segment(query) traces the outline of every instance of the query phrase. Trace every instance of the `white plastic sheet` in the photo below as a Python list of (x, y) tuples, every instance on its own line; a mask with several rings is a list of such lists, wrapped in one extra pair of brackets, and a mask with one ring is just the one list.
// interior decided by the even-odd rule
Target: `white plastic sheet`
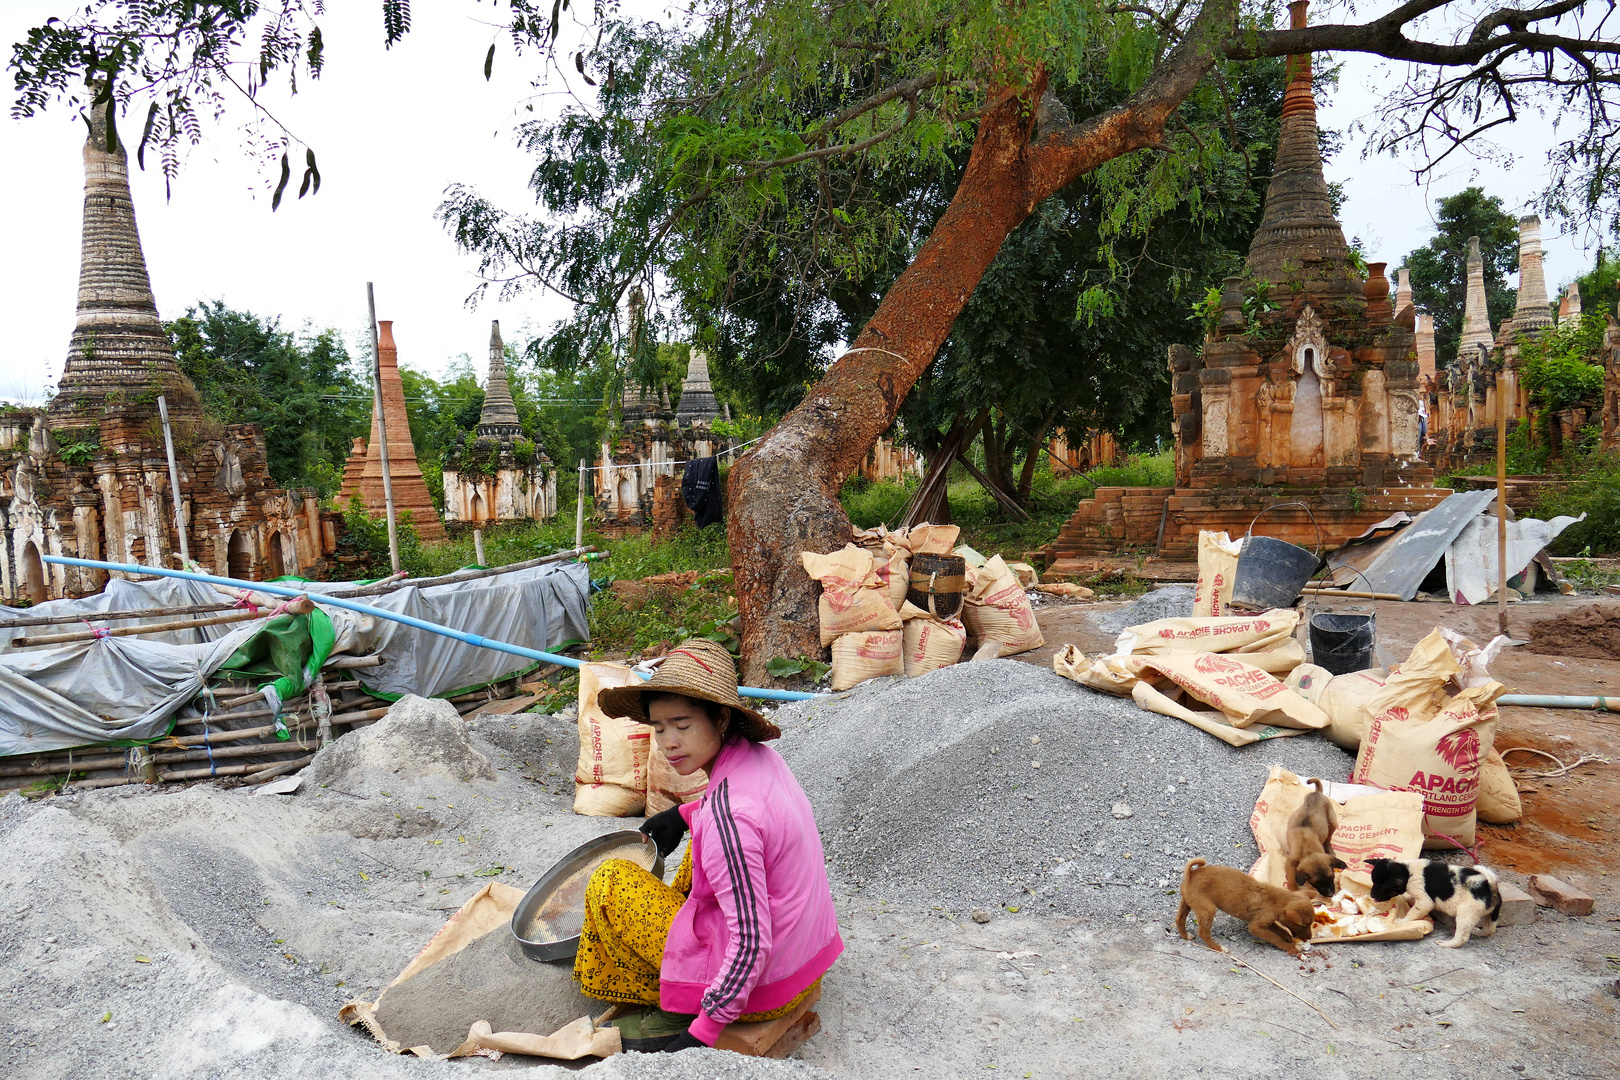
[[(1448, 599), (1457, 604), (1478, 604), (1494, 597), (1499, 583), (1497, 522), (1494, 516), (1479, 515), (1470, 520), (1445, 551)], [(1507, 522), (1507, 548), (1506, 557), (1509, 580), (1523, 574), (1537, 554), (1570, 525), (1584, 519), (1584, 514), (1579, 517), (1561, 516), (1548, 521), (1528, 519)]]

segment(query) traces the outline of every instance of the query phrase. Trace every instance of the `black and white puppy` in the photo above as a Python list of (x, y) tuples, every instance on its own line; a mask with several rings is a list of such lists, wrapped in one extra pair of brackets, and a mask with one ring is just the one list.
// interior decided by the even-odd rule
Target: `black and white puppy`
[(1485, 937), (1493, 935), (1502, 904), (1496, 873), (1485, 866), (1456, 866), (1424, 859), (1411, 860), (1369, 859), (1372, 876), (1371, 898), (1376, 902), (1386, 902), (1405, 896), (1412, 905), (1406, 919), (1414, 921), (1428, 917), (1434, 910), (1454, 920), (1455, 933), (1450, 941), (1439, 943), (1445, 947), (1456, 948), (1467, 942), (1473, 932)]

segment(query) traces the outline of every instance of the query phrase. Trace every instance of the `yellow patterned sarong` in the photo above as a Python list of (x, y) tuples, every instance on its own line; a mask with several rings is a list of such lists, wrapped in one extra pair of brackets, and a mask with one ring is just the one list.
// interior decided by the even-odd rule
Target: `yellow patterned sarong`
[[(586, 888), (584, 925), (574, 966), (574, 976), (584, 994), (600, 1000), (626, 1004), (660, 1006), (660, 972), (665, 942), (676, 914), (690, 892), (693, 877), (690, 846), (672, 884), (667, 884), (636, 864), (620, 859), (606, 861), (592, 875)], [(740, 1016), (739, 1022), (755, 1022), (776, 1019), (791, 1013), (819, 984), (819, 980), (779, 1009)]]

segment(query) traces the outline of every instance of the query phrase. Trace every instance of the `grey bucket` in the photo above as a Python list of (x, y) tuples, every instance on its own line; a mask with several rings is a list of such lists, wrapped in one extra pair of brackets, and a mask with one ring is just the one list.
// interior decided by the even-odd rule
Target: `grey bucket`
[(1302, 502), (1290, 502), (1268, 507), (1254, 521), (1265, 513), (1282, 507), (1297, 506), (1306, 510), (1318, 532), (1319, 550), (1315, 553), (1275, 538), (1252, 535), (1253, 521), (1245, 537), (1235, 570), (1231, 602), (1234, 606), (1262, 610), (1292, 607), (1301, 594), (1303, 587), (1323, 565), (1320, 550), (1321, 532), (1308, 505)]
[(1336, 676), (1365, 670), (1374, 666), (1374, 652), (1376, 641), (1376, 615), (1334, 612), (1319, 612), (1312, 616), (1309, 626), (1309, 638), (1313, 663)]

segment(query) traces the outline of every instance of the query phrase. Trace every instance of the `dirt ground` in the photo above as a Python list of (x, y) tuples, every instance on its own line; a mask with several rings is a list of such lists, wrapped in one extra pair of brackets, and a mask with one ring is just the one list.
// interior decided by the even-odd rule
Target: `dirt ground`
[[(1620, 836), (1620, 713), (1508, 707), (1501, 709), (1496, 744), (1499, 751), (1523, 746), (1549, 753), (1568, 764), (1585, 753), (1611, 758), (1613, 765), (1589, 764), (1559, 778), (1538, 779), (1522, 773), (1555, 770), (1554, 763), (1531, 753), (1506, 756), (1515, 771), (1526, 814), (1515, 826), (1483, 826), (1482, 856), (1490, 863), (1526, 874), (1550, 872), (1584, 888), (1611, 881), (1620, 871), (1613, 847)], [(1380, 663), (1398, 664), (1416, 643), (1436, 626), (1451, 628), (1483, 644), (1498, 632), (1498, 608), (1423, 601), (1412, 603), (1340, 600), (1322, 610), (1375, 610)], [(1620, 695), (1620, 661), (1540, 655), (1523, 648), (1507, 648), (1491, 668), (1511, 693), (1559, 695)], [(1072, 643), (1085, 652), (1112, 651), (1113, 636), (1096, 629), (1095, 617), (1124, 603), (1049, 605), (1038, 613), (1048, 645), (1016, 658), (1046, 667), (1063, 644)], [(1509, 605), (1509, 633), (1517, 640), (1528, 640), (1532, 623), (1592, 606), (1620, 609), (1620, 597), (1587, 596), (1549, 597)]]
[[(916, 1076), (1353, 1078), (1608, 1077), (1619, 1075), (1620, 884), (1610, 846), (1616, 831), (1616, 765), (1590, 764), (1559, 780), (1524, 780), (1526, 821), (1511, 828), (1487, 828), (1483, 856), (1512, 880), (1549, 868), (1598, 898), (1594, 915), (1570, 919), (1542, 909), (1536, 921), (1450, 951), (1427, 941), (1318, 947), (1297, 961), (1251, 939), (1240, 923), (1220, 916), (1214, 930), (1229, 955), (1175, 937), (1173, 888), (1155, 908), (1129, 917), (1043, 913), (1009, 902), (980, 925), (959, 907), (851, 882), (835, 861), (829, 865), (846, 951), (824, 981), (821, 1031), (786, 1062), (753, 1061), (705, 1049), (667, 1058), (631, 1055), (569, 1069), (519, 1058), (434, 1063), (390, 1055), (335, 1017), (344, 1000), (373, 996), (489, 874), (522, 886), (583, 838), (637, 824), (572, 815), (573, 725), (564, 718), (527, 714), (473, 721), (468, 742), (407, 732), (384, 753), (331, 763), (308, 792), (267, 798), (200, 785), (179, 791), (90, 792), (31, 804), (13, 795), (0, 803), (0, 1076), (38, 1080), (140, 1077), (449, 1077), (515, 1069), (553, 1080), (579, 1075), (641, 1079)], [(1505, 710), (1497, 746), (1535, 745), (1567, 761), (1581, 753), (1616, 754), (1616, 716), (1513, 709)], [(1495, 669), (1520, 692), (1597, 693), (1620, 686), (1620, 661), (1567, 661), (1509, 649)], [(1394, 660), (1437, 623), (1488, 639), (1496, 612), (1423, 603), (1378, 605), (1380, 641)], [(1049, 641), (1096, 651), (1112, 644), (1090, 621), (1108, 605), (1043, 605), (1039, 615)], [(927, 680), (895, 681), (894, 738), (906, 739), (973, 702), (926, 704)], [(1245, 789), (1207, 803), (1213, 826), (1246, 819), (1256, 793)], [(1517, 606), (1513, 625), (1594, 600), (1586, 597)], [(973, 850), (940, 842), (937, 857), (949, 866), (977, 858)], [(1105, 699), (1074, 686), (1075, 715)], [(1052, 816), (1052, 837), (1067, 838), (1082, 822)], [(791, 738), (811, 739), (816, 728), (801, 720)], [(1050, 667), (1050, 649), (1024, 658)]]

